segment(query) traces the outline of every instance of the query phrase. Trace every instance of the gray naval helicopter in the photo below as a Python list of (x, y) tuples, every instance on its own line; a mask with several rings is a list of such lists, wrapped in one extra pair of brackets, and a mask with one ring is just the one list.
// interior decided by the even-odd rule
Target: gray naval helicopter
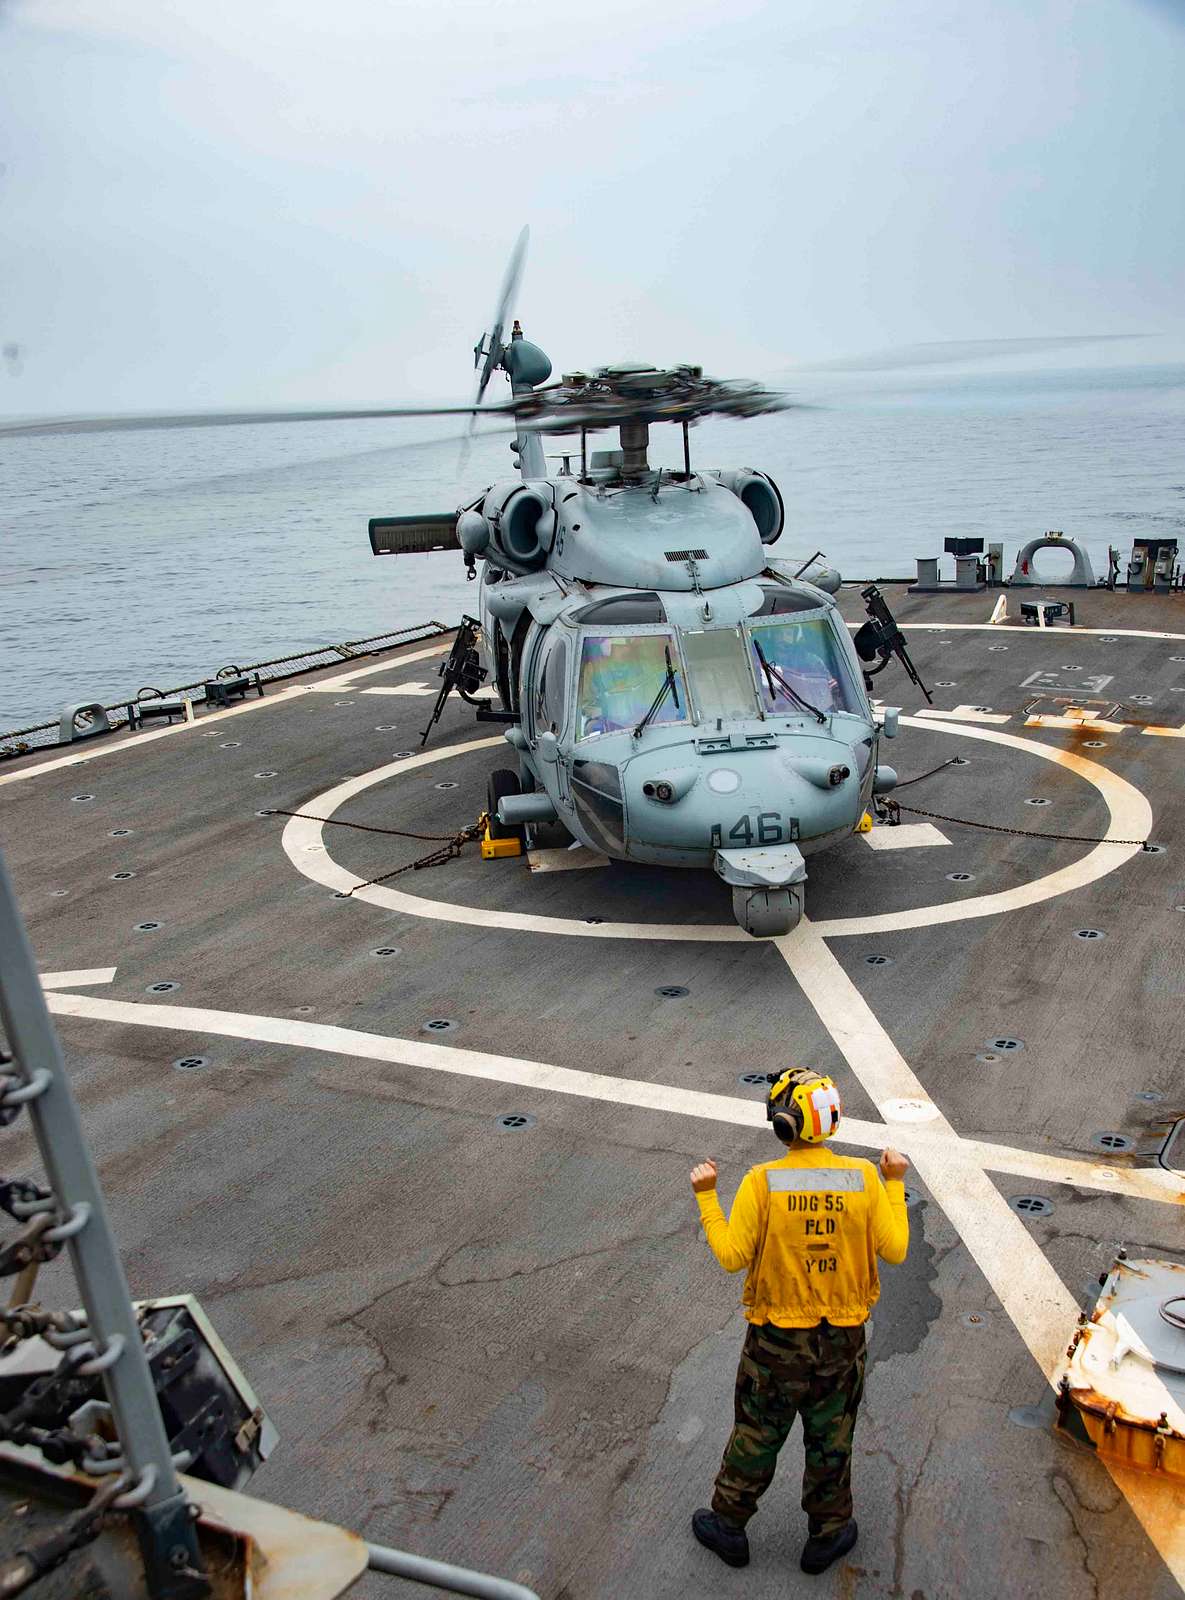
[[(575, 841), (614, 860), (714, 870), (731, 890), (735, 920), (754, 937), (784, 935), (803, 915), (808, 856), (851, 835), (876, 794), (892, 789), (897, 774), (879, 761), (880, 739), (896, 736), (898, 712), (869, 702), (871, 679), (895, 655), (929, 699), (877, 587), (862, 590), (870, 617), (852, 639), (834, 600), (840, 576), (817, 561), (783, 563), (770, 554), (784, 527), (783, 499), (772, 479), (760, 470), (692, 468), (690, 425), (712, 414), (747, 417), (787, 408), (788, 399), (754, 384), (714, 380), (692, 365), (665, 370), (629, 363), (551, 378), (551, 360), (514, 325), (508, 341), (502, 337), (526, 244), (523, 230), (492, 327), (474, 350), (480, 374), (473, 415), (513, 416), (518, 470), (451, 515), (373, 518), (368, 530), (375, 555), (458, 549), (473, 578), (480, 562), (479, 617), (463, 619), (424, 741), (453, 689), (476, 706), (479, 720), (501, 722), (515, 763), (489, 777), (489, 808), (494, 836), (560, 824)], [(655, 467), (648, 459), (650, 427), (665, 422), (682, 429), (682, 468)], [(549, 472), (543, 435), (578, 435), (578, 444)], [(485, 391), (496, 370), (510, 379), (511, 400), (483, 407)], [(588, 450), (589, 435), (615, 427), (620, 448)]]

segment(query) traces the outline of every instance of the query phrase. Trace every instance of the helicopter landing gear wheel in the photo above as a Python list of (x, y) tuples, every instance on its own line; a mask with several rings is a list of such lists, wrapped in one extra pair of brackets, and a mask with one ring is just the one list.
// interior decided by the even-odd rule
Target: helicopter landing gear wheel
[(753, 889), (746, 887), (734, 887), (732, 893), (733, 912), (737, 923), (754, 938), (784, 936), (796, 927), (802, 916), (804, 895), (800, 887)]
[(497, 769), (489, 775), (487, 786), (487, 805), (490, 837), (496, 839), (523, 838), (523, 826), (502, 825), (498, 820), (498, 804), (504, 797), (521, 795), (522, 787), (518, 775), (508, 769)]

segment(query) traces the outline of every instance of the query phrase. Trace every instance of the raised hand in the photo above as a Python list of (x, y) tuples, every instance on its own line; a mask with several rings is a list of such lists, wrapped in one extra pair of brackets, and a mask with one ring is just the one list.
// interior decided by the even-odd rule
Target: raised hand
[(883, 1152), (879, 1164), (882, 1176), (886, 1181), (893, 1180), (903, 1180), (909, 1168), (909, 1161), (902, 1153), (888, 1146)]
[(712, 1190), (716, 1187), (717, 1175), (717, 1164), (714, 1160), (710, 1159), (693, 1167), (690, 1175), (692, 1190), (697, 1193)]

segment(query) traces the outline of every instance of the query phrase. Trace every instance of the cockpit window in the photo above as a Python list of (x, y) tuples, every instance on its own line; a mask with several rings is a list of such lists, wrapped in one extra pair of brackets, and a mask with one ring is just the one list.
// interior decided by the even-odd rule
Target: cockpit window
[(639, 636), (615, 635), (585, 635), (582, 645), (578, 700), (578, 738), (637, 727), (662, 692), (668, 676), (668, 651), (674, 679), (673, 690), (669, 688), (649, 720), (649, 726), (687, 720), (687, 702), (679, 656), (673, 637), (664, 633)]
[(753, 685), (745, 655), (745, 645), (737, 628), (719, 628), (710, 630), (682, 630), (681, 637), (699, 715), (704, 720), (715, 718), (754, 718), (757, 714)]
[[(754, 670), (766, 713), (801, 714), (805, 705), (824, 713), (839, 711), (858, 713), (863, 711), (847, 662), (825, 616), (817, 618), (756, 625), (750, 628)], [(772, 670), (768, 674), (761, 661), (762, 654)]]

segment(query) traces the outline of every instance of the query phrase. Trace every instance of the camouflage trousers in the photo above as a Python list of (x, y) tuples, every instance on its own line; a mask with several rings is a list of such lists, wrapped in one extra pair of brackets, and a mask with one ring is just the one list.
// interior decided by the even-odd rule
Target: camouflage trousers
[(865, 1376), (865, 1336), (864, 1327), (833, 1327), (825, 1321), (806, 1329), (781, 1328), (771, 1324), (749, 1326), (739, 1365), (735, 1393), (735, 1422), (716, 1481), (712, 1509), (730, 1522), (743, 1527), (757, 1510), (758, 1500), (773, 1480), (778, 1454), (798, 1415), (802, 1418), (805, 1452), (802, 1506), (809, 1520), (809, 1534), (826, 1536), (839, 1530), (853, 1516), (850, 1477), (854, 1429)]

